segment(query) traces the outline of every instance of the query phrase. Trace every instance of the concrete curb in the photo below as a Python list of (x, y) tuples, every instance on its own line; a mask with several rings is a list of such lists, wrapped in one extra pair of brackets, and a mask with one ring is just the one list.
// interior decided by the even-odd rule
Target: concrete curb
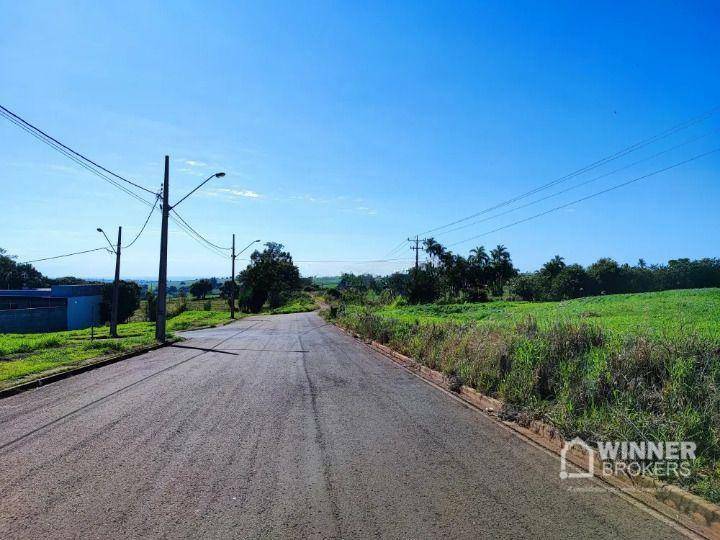
[(138, 349), (119, 355), (104, 358), (96, 362), (93, 362), (32, 380), (7, 388), (0, 390), (0, 399), (2, 399), (64, 379), (76, 375), (131, 358), (166, 346), (171, 345), (178, 340), (175, 340)]
[[(720, 539), (720, 506), (711, 503), (678, 487), (647, 477), (613, 476), (602, 475), (600, 461), (596, 459), (594, 469), (596, 478), (704, 538), (713, 539)], [(470, 387), (462, 386), (459, 392), (450, 392), (446, 377), (441, 373), (422, 365), (411, 358), (401, 354), (382, 344), (366, 339), (338, 325), (334, 325), (340, 330), (375, 350), (410, 372), (471, 405), (491, 418), (524, 438), (558, 456), (566, 442), (559, 431), (551, 425), (535, 420), (529, 422), (524, 426), (516, 422), (503, 420), (498, 415), (505, 405), (502, 401), (485, 395)], [(573, 447), (566, 457), (575, 466), (585, 471), (589, 470), (587, 453)]]

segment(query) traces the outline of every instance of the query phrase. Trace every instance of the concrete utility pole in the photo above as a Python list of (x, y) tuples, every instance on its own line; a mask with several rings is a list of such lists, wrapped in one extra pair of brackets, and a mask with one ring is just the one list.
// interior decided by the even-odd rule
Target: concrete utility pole
[(415, 245), (409, 248), (415, 251), (415, 264), (413, 276), (414, 285), (417, 286), (418, 275), (419, 269), (419, 252), (422, 248), (420, 246), (420, 240), (418, 235), (415, 239), (407, 238), (408, 242), (414, 242)]
[[(415, 251), (415, 273), (416, 275), (419, 269), (419, 238), (417, 235), (414, 241), (415, 245), (413, 248), (411, 245), (411, 249)], [(409, 238), (408, 239), (409, 242), (413, 242), (413, 240)]]
[(121, 247), (122, 227), (118, 226), (118, 235), (117, 244), (115, 249), (116, 253), (116, 260), (114, 281), (113, 288), (111, 313), (110, 330), (110, 335), (113, 337), (117, 337), (118, 314), (119, 294), (120, 269), (121, 259)]
[(235, 235), (233, 232), (232, 239), (232, 250), (231, 261), (232, 259), (231, 268), (231, 281), (232, 285), (231, 290), (231, 296), (230, 315), (233, 320), (235, 317), (235, 261), (236, 257), (235, 252)]
[(164, 176), (162, 198), (162, 214), (161, 233), (160, 256), (157, 294), (156, 341), (165, 342), (166, 338), (166, 301), (167, 279), (167, 262), (168, 240), (168, 223), (170, 207), (169, 202), (169, 156), (165, 156)]
[(183, 197), (173, 205), (169, 205), (169, 156), (165, 156), (164, 180), (162, 194), (162, 214), (161, 237), (159, 271), (157, 294), (156, 340), (162, 342), (166, 341), (166, 325), (167, 313), (166, 304), (167, 282), (167, 262), (168, 240), (168, 226), (169, 214), (172, 209), (189, 197), (213, 178), (220, 178), (225, 176), (225, 172), (219, 172), (210, 176)]

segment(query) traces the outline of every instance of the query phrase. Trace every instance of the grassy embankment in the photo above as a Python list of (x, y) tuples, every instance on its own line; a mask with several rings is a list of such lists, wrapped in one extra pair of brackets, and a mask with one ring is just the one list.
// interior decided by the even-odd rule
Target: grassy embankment
[(314, 298), (310, 294), (303, 292), (295, 295), (285, 304), (277, 308), (267, 310), (267, 313), (274, 314), (286, 314), (312, 311), (318, 308)]
[(667, 478), (714, 502), (720, 502), (720, 288), (627, 295), (615, 295), (550, 303), (494, 302), (483, 304), (367, 307), (349, 306), (339, 314), (340, 323), (367, 337), (383, 343), (486, 394), (498, 397), (509, 405), (506, 414), (521, 420), (538, 417), (558, 427), (567, 439), (577, 434), (587, 440), (691, 440), (698, 444), (698, 457), (693, 464), (692, 474), (688, 479)]
[[(154, 331), (154, 322), (133, 322), (119, 325), (119, 338), (109, 338), (109, 326), (94, 328), (94, 339), (91, 340), (91, 329), (35, 334), (0, 334), (0, 388), (7, 387), (38, 374), (52, 372), (78, 365), (95, 358), (119, 354), (155, 344)], [(229, 321), (228, 313), (212, 311), (187, 311), (168, 320), (167, 327), (169, 332), (179, 331), (206, 326), (218, 325)]]

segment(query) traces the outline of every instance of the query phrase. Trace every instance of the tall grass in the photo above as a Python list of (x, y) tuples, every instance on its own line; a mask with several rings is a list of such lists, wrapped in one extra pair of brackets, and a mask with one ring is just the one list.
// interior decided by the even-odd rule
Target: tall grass
[(692, 334), (670, 338), (639, 332), (624, 335), (610, 333), (592, 322), (558, 320), (541, 325), (530, 316), (511, 326), (447, 322), (426, 322), (390, 319), (366, 309), (340, 313), (340, 323), (364, 337), (383, 343), (452, 378), (506, 402), (508, 415), (539, 418), (554, 424), (567, 439), (577, 435), (589, 441), (606, 440), (690, 440), (697, 444), (698, 450), (691, 478), (682, 481), (687, 487), (713, 501), (720, 502), (720, 347), (717, 340)]

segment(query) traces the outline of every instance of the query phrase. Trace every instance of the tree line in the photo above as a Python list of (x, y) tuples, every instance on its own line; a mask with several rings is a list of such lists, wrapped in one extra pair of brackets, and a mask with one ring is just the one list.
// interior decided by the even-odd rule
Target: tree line
[[(312, 286), (312, 280), (308, 278), (303, 279), (289, 252), (280, 243), (267, 242), (262, 251), (256, 250), (250, 256), (250, 264), (238, 274), (235, 281), (229, 279), (221, 284), (217, 278), (203, 278), (195, 281), (187, 287), (170, 287), (176, 291), (169, 291), (184, 297), (187, 291), (198, 299), (205, 299), (215, 288), (219, 288), (221, 297), (230, 302), (233, 290), (240, 309), (247, 312), (257, 313), (267, 304), (272, 309), (287, 303), (299, 289)], [(14, 289), (47, 287), (60, 284), (75, 285), (93, 283), (86, 280), (69, 276), (61, 278), (48, 278), (30, 264), (16, 262), (15, 257), (8, 254), (4, 249), (0, 248), (0, 289)], [(137, 283), (130, 281), (120, 281), (119, 321), (126, 321), (139, 306), (142, 289)], [(110, 306), (112, 294), (112, 283), (102, 283), (103, 301), (101, 305), (101, 316), (105, 320), (109, 318)], [(148, 288), (145, 292), (146, 308), (146, 315), (149, 320), (155, 320), (156, 300), (155, 293)]]
[(501, 244), (488, 251), (483, 245), (472, 249), (467, 257), (453, 253), (431, 238), (424, 241), (423, 248), (429, 259), (418, 267), (386, 276), (343, 274), (337, 287), (339, 292), (348, 295), (370, 291), (402, 296), (412, 303), (439, 302), (478, 302), (500, 297), (532, 301), (554, 301), (605, 294), (632, 293), (691, 288), (720, 287), (720, 259), (710, 258), (691, 260), (686, 258), (671, 260), (666, 264), (648, 265), (641, 258), (636, 265), (621, 264), (610, 258), (602, 258), (587, 267), (577, 264), (566, 264), (565, 259), (557, 255), (535, 272), (520, 273), (514, 265), (509, 250)]

